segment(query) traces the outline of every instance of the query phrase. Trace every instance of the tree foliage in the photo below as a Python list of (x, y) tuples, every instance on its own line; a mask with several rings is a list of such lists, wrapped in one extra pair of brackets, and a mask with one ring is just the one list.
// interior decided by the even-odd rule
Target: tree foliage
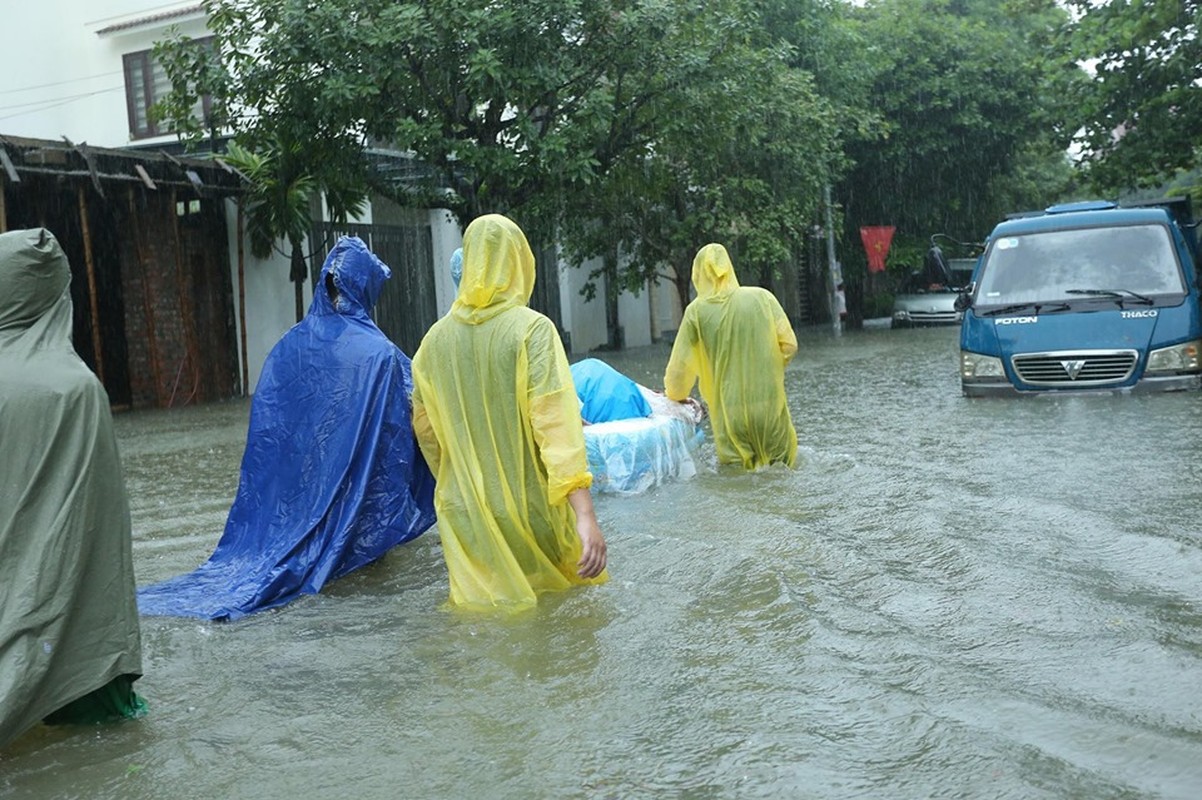
[[(862, 262), (856, 233), (861, 225), (895, 225), (899, 242), (911, 238), (923, 241), (932, 233), (942, 232), (964, 240), (979, 239), (1010, 208), (1003, 205), (1032, 189), (1014, 178), (1034, 162), (1053, 168), (1068, 142), (1069, 111), (1060, 99), (1080, 74), (1067, 58), (1050, 53), (1044, 46), (1063, 15), (1050, 0), (1035, 0), (1014, 4), (964, 0), (879, 0), (869, 3), (858, 16), (867, 50), (865, 57), (875, 68), (869, 103), (885, 119), (885, 138), (856, 138), (848, 147), (855, 166), (839, 189), (845, 211), (847, 248)], [(1042, 187), (1049, 194), (1063, 187)]]
[(223, 157), (227, 163), (241, 174), (247, 182), (247, 192), (241, 199), (247, 222), (247, 232), (253, 255), (264, 260), (274, 251), (278, 239), (286, 239), (290, 248), (290, 279), (294, 284), (296, 320), (303, 318), (303, 293), (301, 288), (307, 272), (303, 249), (311, 224), (310, 209), (317, 185), (298, 146), (281, 146), (278, 142), (257, 152), (244, 149), (232, 141)]
[[(447, 207), (465, 224), (481, 213), (500, 212), (515, 216), (537, 242), (558, 242), (574, 263), (600, 256), (610, 292), (666, 276), (687, 299), (692, 254), (709, 240), (729, 246), (745, 279), (765, 283), (779, 267), (804, 251), (824, 186), (834, 184), (842, 212), (844, 254), (858, 254), (860, 225), (894, 224), (903, 240), (941, 232), (972, 240), (1015, 204), (1048, 199), (1069, 183), (1071, 168), (1061, 155), (1075, 126), (1068, 102), (1080, 96), (1075, 83), (1083, 74), (1053, 36), (1067, 17), (1055, 0), (870, 0), (861, 6), (838, 0), (489, 0), (203, 0), (214, 39), (205, 49), (167, 43), (160, 50), (176, 89), (164, 109), (179, 129), (195, 137), (226, 128), (242, 147), (283, 171), (272, 176), (276, 186), (302, 175), (326, 196), (335, 215), (350, 212), (370, 188), (408, 205)], [(393, 174), (369, 166), (383, 152), (411, 155), (413, 168)], [(213, 97), (209, 119), (188, 122), (198, 95)]]
[(688, 301), (693, 254), (704, 244), (716, 240), (728, 247), (744, 280), (765, 282), (793, 257), (824, 184), (831, 180), (840, 158), (835, 107), (818, 94), (811, 74), (791, 65), (793, 46), (765, 36), (762, 18), (750, 12), (748, 3), (709, 4), (709, 14), (694, 23), (707, 29), (693, 33), (694, 54), (704, 58), (711, 80), (687, 82), (648, 107), (649, 145), (624, 152), (593, 193), (565, 197), (561, 226), (574, 261), (594, 256), (604, 257), (609, 287), (637, 289), (648, 280), (667, 279), (674, 284), (682, 304)]
[(484, 212), (514, 213), (550, 187), (567, 184), (588, 185), (627, 149), (650, 142), (647, 107), (683, 86), (714, 79), (698, 34), (709, 4), (700, 0), (660, 0), (593, 2), (578, 0), (430, 0), (389, 3), (354, 0), (204, 0), (213, 33), (217, 68), (196, 61), (190, 69), (211, 76), (205, 83), (226, 113), (224, 121), (238, 137), (315, 143), (342, 168), (347, 156), (375, 146), (409, 153), (430, 169), (425, 180), (413, 176), (390, 187), (401, 198), (428, 200), (435, 196), (465, 222)]
[(766, 29), (760, 0), (431, 0), (389, 3), (361, 0), (205, 0), (214, 45), (167, 67), (177, 77), (173, 113), (186, 114), (200, 90), (212, 93), (217, 119), (250, 149), (295, 145), (321, 191), (336, 190), (353, 177), (369, 174), (355, 159), (373, 147), (408, 153), (427, 169), (375, 188), (404, 203), (448, 206), (464, 224), (483, 212), (512, 213), (538, 238), (562, 240), (579, 259), (621, 251), (634, 257), (626, 271), (609, 283), (636, 286), (666, 263), (685, 290), (692, 251), (711, 238), (726, 237), (759, 269), (788, 258), (791, 238), (833, 170), (839, 152), (831, 105), (818, 94), (809, 73), (795, 65), (797, 48)]
[[(279, 238), (288, 241), (290, 262), (289, 278), (294, 284), (296, 321), (303, 317), (303, 283), (307, 276), (305, 244), (310, 229), (310, 203), (320, 191), (333, 218), (343, 222), (363, 209), (368, 191), (366, 162), (358, 139), (337, 126), (321, 126), (310, 116), (299, 119), (272, 116), (265, 88), (250, 94), (238, 71), (255, 62), (250, 43), (234, 30), (240, 20), (214, 5), (209, 10), (214, 39), (203, 46), (176, 35), (155, 46), (155, 53), (171, 80), (172, 91), (152, 110), (156, 117), (168, 119), (181, 138), (195, 146), (208, 138), (211, 144), (219, 130), (232, 129), (236, 135), (223, 157), (247, 179), (247, 195), (243, 198), (252, 252), (258, 258), (268, 258)], [(208, 101), (207, 114), (199, 117), (195, 112), (204, 96)]]
[[(204, 47), (177, 35), (157, 44), (154, 53), (171, 79), (172, 91), (154, 108), (154, 115), (170, 120), (171, 126), (190, 146), (201, 146), (220, 131), (230, 131), (245, 153), (260, 155), (264, 165), (277, 169), (271, 180), (277, 185), (287, 184), (303, 173), (325, 194), (333, 218), (344, 220), (362, 206), (368, 190), (361, 138), (351, 129), (323, 115), (314, 95), (303, 96), (304, 70), (298, 70), (291, 80), (277, 83), (252, 79), (259, 60), (254, 40), (240, 26), (247, 20), (217, 2), (205, 2), (213, 37)], [(208, 98), (208, 112), (202, 118), (194, 114), (201, 97)], [(244, 3), (257, 13), (268, 14), (260, 2)], [(279, 113), (285, 105), (289, 113)]]
[(1117, 189), (1154, 185), (1172, 177), (1177, 170), (1202, 165), (1202, 40), (1202, 3), (1197, 0), (1111, 0), (1105, 4), (1088, 0), (1066, 0), (1074, 15), (1066, 30), (1066, 40), (1074, 56), (1091, 65), (1096, 78), (1079, 91), (1076, 98), (1086, 118), (1078, 141), (1090, 176), (1098, 187)]

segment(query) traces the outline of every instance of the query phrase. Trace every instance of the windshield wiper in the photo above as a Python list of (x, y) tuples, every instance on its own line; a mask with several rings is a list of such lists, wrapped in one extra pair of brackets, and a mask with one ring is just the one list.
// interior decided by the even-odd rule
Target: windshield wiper
[(1153, 305), (1155, 301), (1148, 297), (1126, 289), (1071, 289), (1064, 292), (1067, 294), (1086, 295), (1113, 298), (1121, 307), (1125, 299), (1132, 298), (1137, 302), (1144, 305)]
[(987, 317), (991, 317), (1014, 313), (1031, 308), (1037, 315), (1042, 311), (1047, 313), (1051, 313), (1070, 310), (1071, 306), (1065, 302), (1053, 303), (1027, 302), (1005, 306), (980, 313), (980, 316)]

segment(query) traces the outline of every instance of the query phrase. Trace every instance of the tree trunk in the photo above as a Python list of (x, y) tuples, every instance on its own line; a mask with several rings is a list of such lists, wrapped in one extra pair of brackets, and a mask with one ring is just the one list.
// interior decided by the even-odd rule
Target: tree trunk
[(685, 273), (677, 270), (674, 283), (677, 291), (682, 315), (690, 300), (691, 280), (691, 272)]
[(611, 247), (604, 256), (606, 321), (607, 325), (607, 346), (609, 350), (621, 350), (624, 346), (624, 332), (620, 324), (619, 307), (619, 298), (620, 288), (618, 278), (618, 260), (616, 247)]
[(303, 294), (303, 285), (307, 271), (305, 262), (299, 241), (292, 239), (291, 245), (290, 280), (294, 283), (295, 295), (295, 311), (296, 321), (300, 322), (304, 317)]

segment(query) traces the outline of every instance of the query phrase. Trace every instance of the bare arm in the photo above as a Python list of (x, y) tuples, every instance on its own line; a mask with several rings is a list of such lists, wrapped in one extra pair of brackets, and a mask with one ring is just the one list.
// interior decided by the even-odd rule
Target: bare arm
[(607, 546), (596, 518), (590, 491), (586, 488), (578, 488), (568, 493), (568, 500), (575, 512), (577, 533), (581, 541), (582, 547), (581, 559), (578, 563), (578, 575), (583, 578), (592, 578), (598, 576), (605, 569), (607, 560)]

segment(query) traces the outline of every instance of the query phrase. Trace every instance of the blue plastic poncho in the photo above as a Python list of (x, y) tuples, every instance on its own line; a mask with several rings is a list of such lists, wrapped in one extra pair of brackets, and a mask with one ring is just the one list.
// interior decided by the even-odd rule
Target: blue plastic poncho
[(458, 248), (453, 253), (450, 260), (450, 272), (455, 288), (458, 289), (461, 281), (463, 270), (463, 253), (462, 248)]
[[(413, 539), (434, 523), (433, 479), (417, 447), (410, 418), (410, 359), (386, 338), (368, 315), (391, 271), (356, 237), (340, 239), (325, 261), (308, 315), (284, 335), (267, 357), (253, 401), (239, 486), (223, 535), (210, 559), (195, 571), (140, 590), (137, 598), (142, 614), (231, 619), (289, 602), (302, 594), (318, 592), (324, 584), (380, 557), (393, 546)], [(338, 293), (334, 300), (326, 288), (331, 280)]]
[(611, 366), (598, 359), (589, 358), (571, 365), (571, 372), (577, 395), (582, 403), (581, 414), (584, 421), (591, 424), (651, 416), (652, 409), (636, 382), (622, 374)]

